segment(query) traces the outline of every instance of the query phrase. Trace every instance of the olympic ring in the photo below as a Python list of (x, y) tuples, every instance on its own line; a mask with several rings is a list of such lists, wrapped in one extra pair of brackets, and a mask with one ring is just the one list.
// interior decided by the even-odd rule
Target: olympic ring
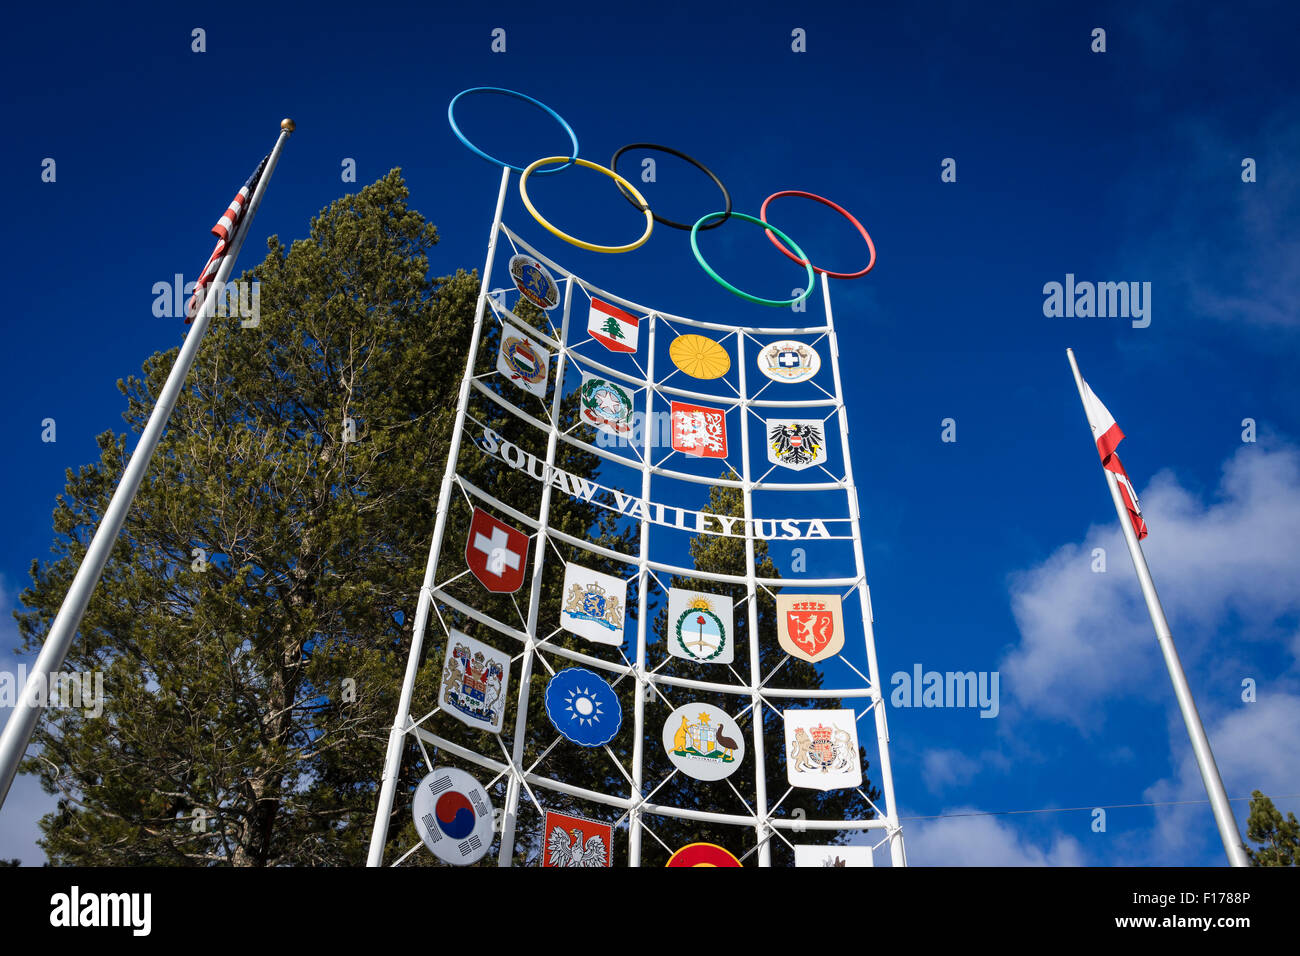
[(572, 153), (563, 164), (554, 168), (541, 171), (537, 174), (542, 175), (555, 173), (573, 164), (577, 159), (579, 147), (576, 135), (568, 123), (547, 105), (530, 96), (503, 88), (487, 87), (464, 89), (450, 101), (448, 108), (448, 120), (455, 135), (464, 145), (477, 155), (491, 163), (519, 172), (523, 172), (522, 168), (496, 159), (477, 147), (464, 136), (454, 119), (454, 108), (458, 100), (467, 93), (480, 92), (495, 92), (522, 100), (537, 106), (557, 121), (569, 135), (572, 145)]
[[(762, 204), (759, 218), (765, 224), (767, 207), (773, 199), (784, 196), (794, 196), (811, 199), (837, 211), (856, 227), (866, 242), (870, 252), (869, 261), (865, 268), (855, 273), (839, 273), (812, 266), (813, 270), (830, 278), (843, 279), (851, 279), (864, 276), (873, 268), (876, 260), (876, 252), (873, 241), (867, 231), (859, 221), (842, 207), (828, 199), (808, 192), (796, 190), (784, 190), (771, 194)], [(806, 259), (797, 257), (781, 244), (773, 234), (778, 231), (768, 227), (765, 231), (768, 237), (785, 256), (801, 265), (809, 265)], [(804, 256), (800, 250), (799, 256)]]
[[(579, 147), (577, 137), (570, 125), (549, 106), (528, 95), (498, 87), (477, 87), (461, 91), (449, 102), (447, 116), (454, 134), (472, 152), (491, 163), (520, 173), (520, 194), (525, 206), (536, 221), (555, 236), (579, 248), (602, 253), (620, 253), (635, 250), (647, 242), (656, 222), (672, 228), (689, 230), (692, 250), (697, 262), (710, 277), (737, 296), (758, 304), (780, 307), (800, 302), (810, 295), (816, 274), (838, 279), (858, 278), (872, 271), (876, 261), (876, 251), (873, 240), (863, 225), (844, 208), (824, 197), (801, 190), (781, 190), (767, 197), (762, 204), (758, 218), (733, 212), (730, 193), (715, 173), (696, 159), (671, 147), (648, 143), (637, 143), (624, 146), (614, 153), (609, 169), (578, 157)], [(558, 172), (575, 164), (600, 172), (612, 178), (623, 196), (647, 217), (645, 233), (632, 243), (618, 246), (605, 246), (586, 242), (563, 232), (541, 216), (527, 194), (526, 181), (530, 174), (546, 175)], [(474, 92), (492, 92), (520, 99), (541, 109), (558, 122), (569, 136), (572, 144), (572, 155), (542, 158), (523, 168), (498, 160), (471, 143), (459, 129), (454, 116), (455, 105), (462, 96)], [(706, 262), (698, 247), (697, 232), (719, 227), (733, 216), (764, 227), (765, 234), (783, 255), (807, 269), (808, 283), (802, 294), (789, 300), (766, 299), (746, 293), (723, 279)], [(706, 214), (690, 227), (654, 213), (640, 192), (616, 171), (617, 160), (632, 148), (664, 152), (684, 160), (703, 172), (720, 188), (724, 197), (724, 211)], [(836, 210), (859, 231), (868, 246), (869, 260), (865, 268), (853, 273), (838, 273), (814, 266), (796, 243), (766, 220), (767, 208), (772, 200), (784, 196), (807, 198)], [(538, 169), (548, 163), (560, 164), (548, 169)]]
[(590, 251), (604, 253), (622, 253), (637, 249), (649, 239), (653, 229), (654, 219), (644, 198), (631, 183), (612, 170), (586, 160), (574, 157), (572, 161), (580, 166), (600, 172), (612, 178), (621, 187), (626, 187), (640, 203), (639, 207), (646, 215), (646, 228), (644, 234), (632, 243), (620, 246), (604, 246), (586, 242), (564, 233), (541, 216), (528, 197), (526, 183), (528, 176), (541, 165), (561, 161), (565, 157), (547, 157), (538, 160), (522, 171), (519, 185), (521, 197), (527, 209), (537, 222), (554, 235), (571, 244)]
[[(723, 193), (725, 208), (721, 219), (703, 228), (708, 229), (717, 228), (730, 218), (732, 210), (732, 200), (729, 192), (718, 176), (702, 163), (690, 156), (673, 148), (649, 143), (635, 143), (621, 147), (614, 155), (610, 164), (610, 169), (616, 172), (617, 162), (621, 155), (630, 150), (641, 149), (660, 151), (677, 157), (684, 160), (703, 172), (718, 186)], [(692, 230), (690, 225), (677, 222), (652, 213), (654, 220), (662, 225), (685, 231)], [(620, 190), (629, 201), (636, 205), (632, 198), (620, 185)]]
[(732, 217), (748, 222), (764, 226), (774, 232), (793, 248), (799, 255), (805, 257), (799, 263), (807, 268), (807, 284), (802, 294), (789, 300), (776, 300), (763, 298), (744, 292), (720, 277), (708, 264), (700, 253), (697, 242), (697, 234), (705, 220), (723, 215), (715, 212), (706, 215), (696, 222), (691, 231), (691, 246), (698, 263), (710, 277), (737, 296), (755, 303), (776, 307), (791, 305), (808, 297), (812, 290), (815, 280), (813, 268), (798, 245), (781, 231), (757, 218), (741, 213), (732, 213)]

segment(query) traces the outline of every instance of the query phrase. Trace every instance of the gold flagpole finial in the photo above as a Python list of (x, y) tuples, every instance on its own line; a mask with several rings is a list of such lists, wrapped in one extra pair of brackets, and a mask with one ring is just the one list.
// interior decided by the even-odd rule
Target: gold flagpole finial
[(286, 118), (281, 121), (280, 127), (281, 129), (290, 133), (294, 132), (296, 128), (295, 122), (291, 118)]

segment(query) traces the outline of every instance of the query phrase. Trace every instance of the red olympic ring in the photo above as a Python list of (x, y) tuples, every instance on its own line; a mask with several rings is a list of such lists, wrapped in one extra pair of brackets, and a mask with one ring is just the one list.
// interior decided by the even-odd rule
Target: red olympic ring
[[(759, 220), (766, 225), (766, 212), (769, 204), (773, 199), (785, 196), (793, 196), (805, 198), (818, 202), (835, 210), (855, 226), (866, 242), (870, 253), (869, 261), (866, 267), (855, 273), (839, 273), (826, 270), (813, 265), (813, 271), (837, 279), (851, 279), (864, 276), (873, 268), (876, 260), (876, 252), (873, 241), (867, 231), (859, 221), (846, 210), (834, 202), (821, 196), (804, 191), (794, 190), (784, 190), (771, 194), (761, 205)], [(771, 242), (788, 258), (802, 266), (810, 265), (807, 260), (799, 258), (783, 245), (770, 229), (764, 229), (766, 234)]]

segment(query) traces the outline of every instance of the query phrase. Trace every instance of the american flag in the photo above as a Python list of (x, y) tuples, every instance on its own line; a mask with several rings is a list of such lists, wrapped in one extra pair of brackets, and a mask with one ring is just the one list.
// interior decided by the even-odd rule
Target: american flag
[(218, 237), (218, 241), (196, 284), (194, 292), (187, 306), (185, 324), (192, 323), (201, 305), (207, 285), (219, 270), (231, 242), (237, 230), (256, 187), (270, 157), (268, 153), (241, 188), (211, 232)]

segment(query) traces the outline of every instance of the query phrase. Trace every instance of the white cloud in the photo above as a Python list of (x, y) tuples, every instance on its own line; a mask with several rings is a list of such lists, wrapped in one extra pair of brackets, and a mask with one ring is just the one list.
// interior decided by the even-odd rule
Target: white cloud
[[(1081, 845), (1073, 838), (1058, 834), (1053, 836), (1051, 844), (1045, 849), (1029, 843), (1007, 822), (991, 816), (956, 816), (930, 820), (913, 821), (903, 824), (908, 865), (916, 866), (1085, 866)], [(959, 808), (949, 812), (966, 812)]]
[(927, 788), (932, 792), (937, 792), (953, 784), (965, 784), (970, 782), (981, 768), (981, 764), (960, 751), (948, 749), (927, 750), (922, 756), (922, 772)]
[[(1247, 444), (1225, 463), (1215, 499), (1207, 504), (1181, 486), (1172, 474), (1161, 471), (1139, 497), (1152, 530), (1143, 547), (1185, 666), (1190, 672), (1224, 623), (1233, 623), (1233, 643), (1215, 645), (1216, 659), (1234, 656), (1255, 639), (1294, 644), (1290, 629), (1281, 630), (1282, 619), (1300, 611), (1300, 462), (1294, 446), (1267, 447)], [(1170, 691), (1149, 619), (1116, 520), (1088, 530), (1083, 543), (1063, 545), (1040, 566), (1015, 576), (1010, 590), (1021, 641), (1002, 661), (1004, 711), (1013, 717), (1027, 712), (1069, 721), (1083, 730), (1098, 727), (1101, 702), (1114, 697), (1168, 695)], [(1093, 548), (1106, 549), (1108, 572), (1091, 571)]]
[(982, 771), (991, 767), (1001, 771), (1009, 770), (1012, 764), (1006, 755), (998, 751), (986, 750), (973, 757), (961, 751), (953, 749), (932, 749), (924, 752), (921, 757), (922, 773), (927, 788), (933, 793), (937, 793), (951, 786), (968, 784)]
[[(1228, 797), (1246, 796), (1256, 789), (1271, 797), (1300, 793), (1300, 696), (1263, 689), (1256, 703), (1243, 703), (1206, 728)], [(1174, 858), (1185, 860), (1190, 852), (1221, 847), (1209, 804), (1157, 808), (1157, 823), (1151, 838), (1152, 863)], [(1171, 744), (1178, 755), (1176, 775), (1153, 784), (1143, 795), (1151, 802), (1201, 801), (1208, 798), (1181, 719), (1170, 723)], [(1232, 805), (1243, 838), (1250, 805), (1247, 801), (1234, 801)], [(1295, 807), (1295, 800), (1275, 801), (1285, 809)]]

